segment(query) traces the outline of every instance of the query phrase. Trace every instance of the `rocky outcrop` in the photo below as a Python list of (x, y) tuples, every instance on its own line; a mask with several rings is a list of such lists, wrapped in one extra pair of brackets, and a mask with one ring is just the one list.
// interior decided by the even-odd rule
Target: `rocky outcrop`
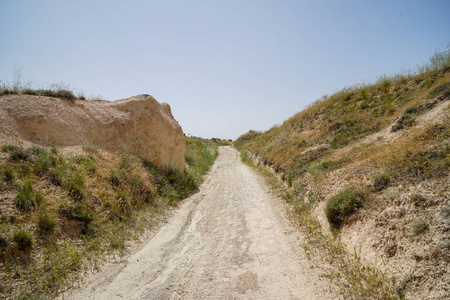
[(45, 146), (51, 145), (66, 146), (93, 144), (109, 150), (122, 150), (149, 160), (158, 166), (183, 170), (185, 166), (184, 152), (185, 148), (184, 134), (181, 127), (172, 115), (170, 107), (167, 103), (160, 103), (149, 95), (140, 95), (117, 101), (98, 101), (64, 100), (56, 98), (25, 95), (7, 95), (0, 97), (0, 138), (18, 138), (37, 144)]

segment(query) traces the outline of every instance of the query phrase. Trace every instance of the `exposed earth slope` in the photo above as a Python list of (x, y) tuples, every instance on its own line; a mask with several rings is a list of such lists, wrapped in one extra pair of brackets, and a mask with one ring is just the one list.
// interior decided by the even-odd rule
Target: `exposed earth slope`
[(140, 95), (117, 101), (93, 101), (71, 100), (40, 96), (18, 94), (0, 96), (0, 138), (19, 138), (43, 146), (53, 145), (58, 146), (95, 145), (108, 150), (118, 150), (127, 152), (149, 160), (160, 167), (171, 168), (183, 170), (185, 166), (184, 158), (185, 144), (182, 128), (174, 118), (168, 104), (159, 102), (149, 95)]

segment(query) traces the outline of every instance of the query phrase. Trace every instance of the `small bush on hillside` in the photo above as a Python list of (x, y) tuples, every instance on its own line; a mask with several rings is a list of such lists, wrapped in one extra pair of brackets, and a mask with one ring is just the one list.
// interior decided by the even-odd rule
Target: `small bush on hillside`
[(337, 229), (341, 226), (345, 219), (352, 214), (363, 204), (364, 198), (364, 193), (358, 188), (354, 187), (350, 187), (343, 191), (328, 199), (326, 206), (326, 216), (331, 226)]
[(20, 251), (27, 251), (31, 250), (32, 247), (34, 242), (32, 234), (31, 234), (25, 230), (20, 230), (16, 232), (15, 231), (13, 238), (14, 241), (17, 245)]
[(46, 214), (41, 213), (38, 217), (38, 228), (39, 228), (41, 232), (52, 232), (55, 228), (57, 224), (57, 221), (53, 219), (53, 218)]
[(59, 90), (54, 93), (54, 97), (56, 97), (71, 100), (75, 100), (76, 98), (72, 91), (68, 90)]

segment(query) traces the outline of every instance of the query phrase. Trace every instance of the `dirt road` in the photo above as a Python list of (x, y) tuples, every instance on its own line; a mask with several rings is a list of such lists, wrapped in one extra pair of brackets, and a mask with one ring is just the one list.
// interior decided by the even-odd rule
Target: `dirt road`
[(288, 221), (284, 218), (280, 200), (271, 196), (263, 181), (247, 166), (241, 162), (237, 151), (229, 147), (221, 147), (219, 156), (198, 193), (185, 200), (176, 213), (151, 241), (138, 252), (131, 256), (114, 272), (104, 277), (73, 295), (73, 299), (282, 299), (328, 299), (332, 297), (326, 292), (327, 288), (326, 280), (321, 280), (301, 250), (297, 233), (289, 227)]

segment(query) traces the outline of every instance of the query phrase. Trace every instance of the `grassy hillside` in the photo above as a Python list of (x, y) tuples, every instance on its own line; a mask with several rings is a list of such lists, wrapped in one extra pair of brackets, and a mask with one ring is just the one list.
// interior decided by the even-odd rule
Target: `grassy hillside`
[[(448, 291), (446, 271), (449, 267), (450, 250), (448, 246), (450, 223), (449, 183), (450, 159), (450, 47), (447, 51), (436, 52), (429, 62), (414, 74), (383, 77), (373, 84), (359, 85), (344, 89), (330, 96), (324, 97), (278, 126), (264, 132), (251, 131), (238, 138), (234, 143), (248, 162), (249, 155), (258, 165), (267, 167), (286, 183), (285, 197), (293, 206), (298, 219), (310, 238), (310, 242), (304, 245), (305, 249), (328, 249), (327, 260), (340, 266), (331, 276), (344, 287), (347, 296), (359, 298), (404, 298), (405, 294), (417, 298), (425, 297), (424, 290), (437, 299), (441, 299)], [(347, 251), (358, 259), (347, 260)], [(361, 256), (367, 258), (366, 264), (360, 261)]]
[(217, 155), (218, 142), (193, 137), (186, 137), (186, 171), (160, 170), (150, 162), (129, 154), (108, 152), (91, 145), (70, 148), (44, 147), (22, 143), (1, 145), (0, 161), (0, 292), (2, 296), (18, 299), (28, 299), (54, 295), (65, 286), (77, 283), (77, 274), (96, 266), (98, 262), (111, 255), (122, 255), (128, 244), (156, 225), (168, 208), (174, 206), (198, 187), (202, 180), (202, 176), (213, 163)]

